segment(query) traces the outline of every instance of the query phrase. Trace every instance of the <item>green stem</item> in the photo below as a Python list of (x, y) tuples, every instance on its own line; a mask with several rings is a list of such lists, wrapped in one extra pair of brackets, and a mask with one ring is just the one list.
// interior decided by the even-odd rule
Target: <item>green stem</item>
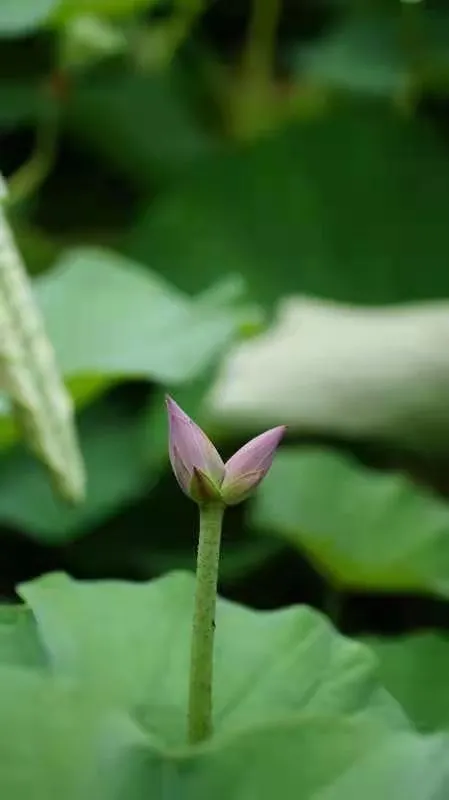
[(204, 0), (191, 0), (186, 4), (181, 3), (178, 11), (174, 13), (173, 17), (169, 26), (171, 38), (171, 49), (172, 57), (174, 57), (178, 49), (189, 35), (197, 19), (204, 9)]
[(213, 656), (215, 614), (220, 550), (221, 532), (224, 508), (221, 504), (210, 503), (200, 507), (200, 526), (197, 559), (196, 586), (191, 647), (190, 679), (188, 713), (188, 736), (190, 744), (197, 743), (209, 737), (212, 732), (212, 702)]
[(55, 159), (59, 127), (58, 113), (53, 112), (47, 117), (39, 121), (36, 133), (36, 146), (31, 158), (16, 171), (9, 179), (9, 190), (8, 205), (11, 206), (26, 199), (38, 190), (51, 171)]
[(244, 56), (244, 70), (249, 80), (254, 81), (265, 87), (270, 83), (273, 74), (275, 54), (277, 28), (281, 9), (281, 0), (253, 0), (252, 13)]
[(251, 138), (271, 128), (277, 117), (278, 109), (274, 87), (275, 62), (277, 31), (281, 7), (281, 0), (252, 0), (252, 8), (247, 37), (242, 56), (240, 80), (234, 86), (230, 99), (230, 107), (229, 134), (239, 140)]
[(410, 110), (415, 110), (423, 91), (430, 60), (425, 34), (425, 27), (423, 23), (423, 11), (419, 4), (403, 3), (401, 4), (402, 18), (402, 23), (400, 31), (403, 55), (408, 69), (409, 83), (407, 100)]

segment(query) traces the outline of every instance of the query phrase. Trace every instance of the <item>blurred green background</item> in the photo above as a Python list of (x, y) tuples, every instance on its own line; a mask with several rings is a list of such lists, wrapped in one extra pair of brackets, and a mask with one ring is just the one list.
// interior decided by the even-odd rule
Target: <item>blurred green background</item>
[[(26, 453), (5, 412), (0, 425), (0, 594), (10, 600), (17, 583), (52, 569), (63, 569), (78, 577), (116, 576), (138, 581), (194, 564), (196, 514), (168, 470), (164, 400), (166, 390), (209, 431), (225, 456), (265, 425), (288, 422), (289, 434), (270, 475), (255, 500), (227, 514), (220, 590), (227, 596), (262, 608), (302, 602), (324, 607), (345, 630), (394, 632), (448, 624), (449, 548), (448, 464), (449, 460), (448, 350), (449, 288), (449, 3), (443, 1), (351, 0), (0, 0), (0, 169), (10, 181), (9, 218), (41, 304), (60, 365), (77, 402), (79, 431), (88, 473), (87, 503), (72, 510), (54, 495), (42, 467)], [(363, 317), (372, 305), (395, 311), (395, 304), (413, 303), (416, 314), (405, 333), (384, 333), (382, 320), (371, 322), (376, 360), (355, 333), (358, 366), (351, 375), (343, 358), (340, 370), (356, 393), (355, 416), (382, 409), (382, 424), (346, 424), (331, 389), (325, 393), (332, 424), (310, 422), (288, 380), (289, 419), (274, 393), (269, 412), (226, 415), (206, 401), (225, 357), (269, 334), (281, 300), (295, 296), (355, 306)], [(400, 336), (404, 337), (409, 382), (387, 382), (401, 370), (387, 355)], [(254, 393), (263, 406), (278, 378), (258, 367)], [(333, 332), (320, 331), (319, 362), (336, 342)], [(286, 371), (302, 371), (300, 352), (290, 345)], [(311, 407), (316, 401), (304, 372)], [(331, 369), (339, 373), (338, 347)]]

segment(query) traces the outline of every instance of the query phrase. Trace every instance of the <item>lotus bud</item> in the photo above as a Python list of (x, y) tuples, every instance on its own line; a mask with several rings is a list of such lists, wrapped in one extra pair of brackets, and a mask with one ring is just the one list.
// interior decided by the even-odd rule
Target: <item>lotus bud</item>
[(169, 424), (169, 455), (173, 471), (182, 490), (197, 503), (220, 502), (226, 505), (233, 505), (242, 501), (257, 487), (271, 466), (275, 452), (285, 431), (285, 426), (279, 426), (256, 437), (239, 450), (225, 465), (218, 452), (204, 432), (182, 410), (171, 397), (167, 396), (166, 401)]

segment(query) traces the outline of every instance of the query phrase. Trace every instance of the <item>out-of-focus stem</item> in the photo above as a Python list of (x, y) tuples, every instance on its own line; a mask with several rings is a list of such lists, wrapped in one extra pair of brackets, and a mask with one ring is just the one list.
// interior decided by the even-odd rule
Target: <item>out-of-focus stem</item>
[(243, 70), (248, 80), (255, 81), (259, 86), (268, 84), (272, 77), (274, 65), (277, 28), (281, 9), (281, 0), (253, 0), (252, 11), (243, 61)]
[(274, 90), (274, 73), (277, 29), (281, 8), (281, 0), (253, 0), (246, 44), (243, 51), (238, 81), (234, 84), (229, 103), (229, 118), (228, 123), (230, 135), (238, 139), (247, 139), (271, 128), (278, 114), (277, 101)]
[(22, 165), (9, 179), (9, 193), (6, 203), (10, 206), (22, 201), (33, 195), (39, 188), (51, 171), (55, 157), (59, 128), (59, 124), (56, 112), (49, 114), (46, 118), (39, 121), (36, 131), (36, 146), (29, 160)]

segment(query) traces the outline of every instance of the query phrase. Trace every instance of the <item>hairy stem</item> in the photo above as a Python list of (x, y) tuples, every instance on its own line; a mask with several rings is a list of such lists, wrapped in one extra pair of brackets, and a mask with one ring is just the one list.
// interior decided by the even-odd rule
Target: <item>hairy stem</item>
[(220, 549), (221, 532), (224, 508), (221, 504), (210, 503), (200, 507), (200, 526), (197, 559), (196, 586), (191, 647), (190, 679), (188, 713), (188, 738), (190, 743), (197, 743), (209, 737), (212, 732), (212, 704), (213, 658), (215, 615)]

